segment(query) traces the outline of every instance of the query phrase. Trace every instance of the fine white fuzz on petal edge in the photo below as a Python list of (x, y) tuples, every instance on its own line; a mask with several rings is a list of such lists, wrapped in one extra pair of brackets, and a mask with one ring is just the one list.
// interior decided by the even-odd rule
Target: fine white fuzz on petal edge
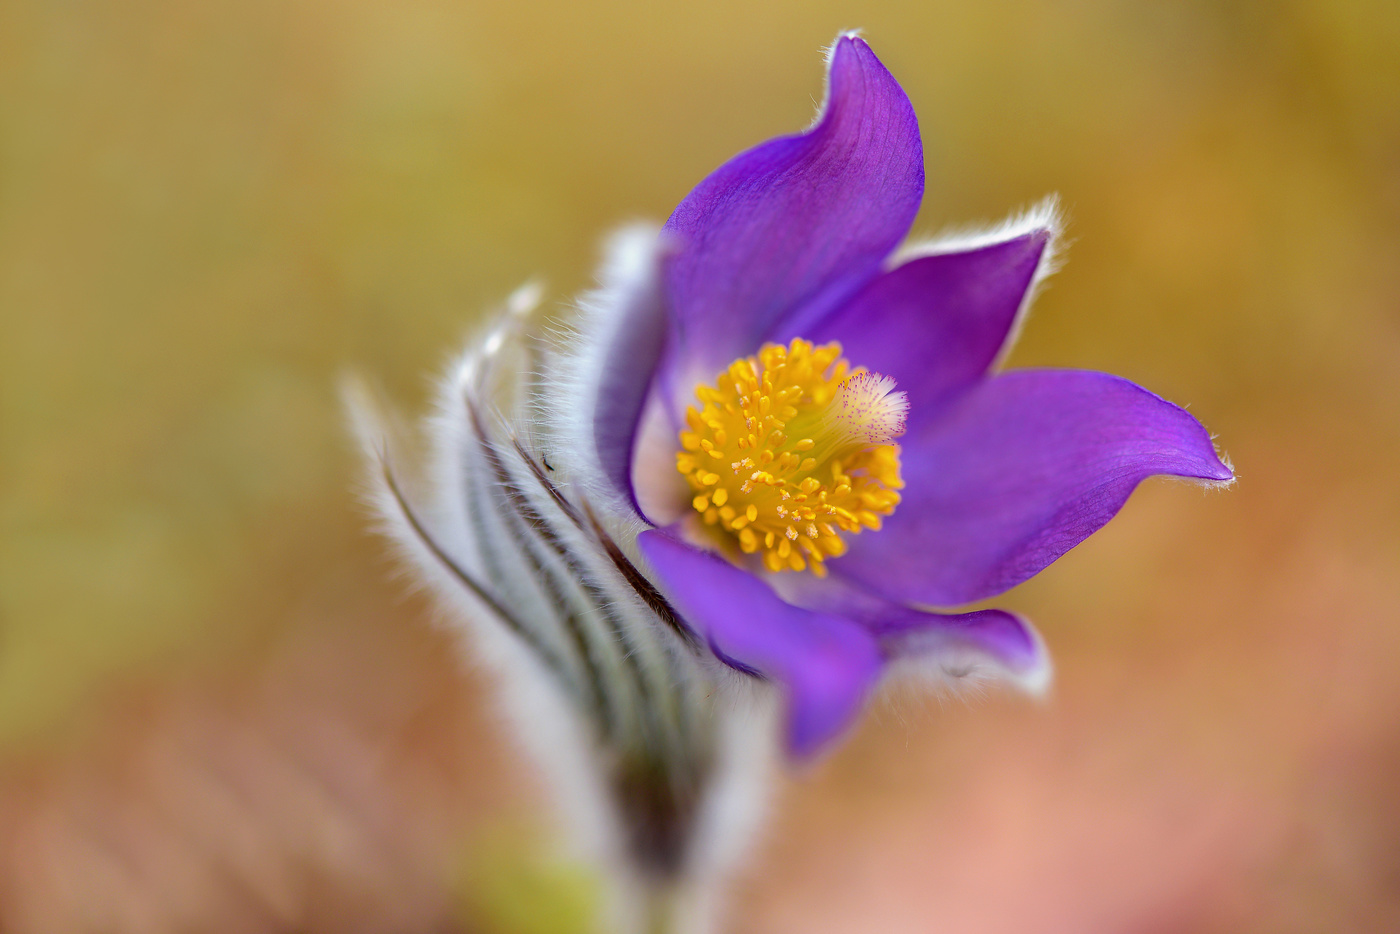
[(999, 369), (1014, 346), (1029, 315), (1029, 311), (1050, 277), (1062, 267), (1068, 243), (1063, 235), (1068, 221), (1058, 195), (1051, 194), (1035, 204), (992, 225), (963, 225), (947, 228), (935, 237), (909, 240), (892, 255), (886, 265), (891, 268), (921, 257), (965, 252), (995, 245), (1038, 232), (1047, 234), (1047, 241), (997, 359), (992, 364), (993, 369)]

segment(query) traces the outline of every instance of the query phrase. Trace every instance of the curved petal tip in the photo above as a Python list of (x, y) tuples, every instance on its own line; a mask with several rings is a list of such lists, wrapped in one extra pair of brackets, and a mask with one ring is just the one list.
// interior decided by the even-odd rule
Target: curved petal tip
[(922, 149), (916, 115), (902, 88), (861, 38), (843, 35), (830, 50), (825, 101), (817, 121), (803, 133), (775, 138), (728, 160), (692, 190), (667, 221), (666, 228), (683, 247), (668, 268), (667, 282), (675, 310), (671, 341), (685, 383), (696, 369), (703, 375), (750, 351), (792, 315), (849, 293), (878, 273), (882, 263), (904, 237), (918, 209), (924, 182)]
[(1168, 475), (1213, 485), (1229, 483), (1235, 474), (1216, 453), (1208, 433), (1190, 413), (1119, 377), (1087, 371), (1013, 370), (982, 382), (903, 440), (904, 500), (879, 535), (860, 536), (832, 569), (898, 601), (938, 606), (956, 606), (991, 597), (1034, 575), (1111, 520), (1141, 481), (1152, 475)]

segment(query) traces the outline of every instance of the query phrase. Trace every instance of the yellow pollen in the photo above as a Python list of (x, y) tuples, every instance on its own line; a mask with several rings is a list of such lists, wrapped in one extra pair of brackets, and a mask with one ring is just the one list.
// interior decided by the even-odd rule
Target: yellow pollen
[(826, 575), (825, 561), (846, 551), (842, 535), (877, 529), (900, 501), (899, 447), (891, 442), (903, 432), (908, 404), (904, 393), (894, 391), (894, 379), (851, 367), (842, 357), (839, 342), (818, 347), (799, 338), (786, 345), (764, 344), (756, 356), (737, 359), (710, 384), (696, 387), (697, 406), (688, 407), (675, 463), (695, 493), (692, 506), (729, 554), (756, 555), (769, 572), (809, 569), (818, 576)]

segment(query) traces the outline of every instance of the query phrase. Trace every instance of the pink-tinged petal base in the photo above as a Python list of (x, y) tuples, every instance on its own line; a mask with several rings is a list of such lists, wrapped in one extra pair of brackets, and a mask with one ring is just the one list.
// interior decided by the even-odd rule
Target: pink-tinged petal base
[(632, 459), (642, 412), (665, 339), (667, 308), (661, 279), (665, 245), (653, 228), (636, 226), (619, 231), (610, 240), (598, 290), (583, 295), (579, 302), (582, 320), (579, 330), (590, 337), (567, 359), (561, 388), (567, 399), (560, 422), (564, 439), (576, 449), (562, 453), (576, 455), (588, 477), (607, 500), (640, 510), (632, 481)]
[(946, 407), (937, 418), (903, 437), (904, 499), (881, 531), (852, 538), (849, 554), (832, 562), (832, 571), (899, 602), (951, 607), (996, 595), (1034, 575), (1113, 518), (1140, 481), (1158, 473), (1221, 483), (1234, 476), (1216, 454), (1208, 433), (1188, 412), (1125, 380), (1101, 372), (1021, 369), (990, 378)]

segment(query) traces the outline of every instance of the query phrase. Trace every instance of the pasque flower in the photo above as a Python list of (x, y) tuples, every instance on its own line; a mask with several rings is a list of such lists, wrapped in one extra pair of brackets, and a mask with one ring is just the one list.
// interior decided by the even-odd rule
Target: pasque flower
[(1059, 224), (1053, 200), (991, 231), (900, 248), (921, 201), (924, 181), (919, 125), (905, 93), (860, 37), (844, 35), (829, 52), (826, 101), (813, 127), (743, 152), (709, 175), (679, 205), (661, 231), (634, 227), (615, 236), (599, 290), (584, 296), (559, 350), (526, 339), (524, 323), (538, 296), (527, 289), (451, 370), (428, 430), (433, 453), (418, 498), (395, 476), (382, 425), (360, 420), (376, 464), (381, 512), (422, 573), (478, 629), (507, 684), (521, 728), (570, 800), (593, 799), (609, 848), (647, 879), (653, 904), (681, 880), (695, 888), (700, 866), (748, 825), (724, 789), (755, 759), (752, 729), (774, 684), (783, 702), (786, 750), (797, 758), (819, 752), (843, 731), (891, 667), (951, 679), (993, 675), (1035, 692), (1048, 682), (1050, 666), (1040, 638), (1023, 618), (1001, 609), (947, 610), (988, 599), (1033, 576), (1110, 520), (1142, 479), (1161, 473), (1219, 485), (1234, 478), (1203, 427), (1186, 411), (1119, 377), (1081, 370), (997, 370), (1039, 284), (1052, 269)]
[(721, 166), (687, 196), (665, 225), (656, 281), (623, 310), (602, 352), (588, 358), (599, 371), (587, 437), (613, 502), (629, 505), (647, 526), (636, 539), (660, 590), (722, 663), (781, 683), (788, 697), (788, 747), (799, 756), (817, 750), (847, 725), (887, 666), (899, 662), (931, 662), (954, 670), (982, 665), (1034, 690), (1049, 677), (1045, 651), (1028, 623), (1007, 611), (934, 612), (991, 597), (1031, 577), (1111, 519), (1141, 479), (1161, 473), (1221, 484), (1233, 478), (1202, 426), (1184, 410), (1121, 378), (1097, 372), (1041, 369), (994, 372), (1053, 258), (1057, 226), (1053, 203), (981, 236), (950, 239), (895, 255), (919, 207), (924, 181), (919, 125), (904, 92), (862, 39), (847, 34), (830, 51), (826, 104), (811, 130), (758, 145)]

